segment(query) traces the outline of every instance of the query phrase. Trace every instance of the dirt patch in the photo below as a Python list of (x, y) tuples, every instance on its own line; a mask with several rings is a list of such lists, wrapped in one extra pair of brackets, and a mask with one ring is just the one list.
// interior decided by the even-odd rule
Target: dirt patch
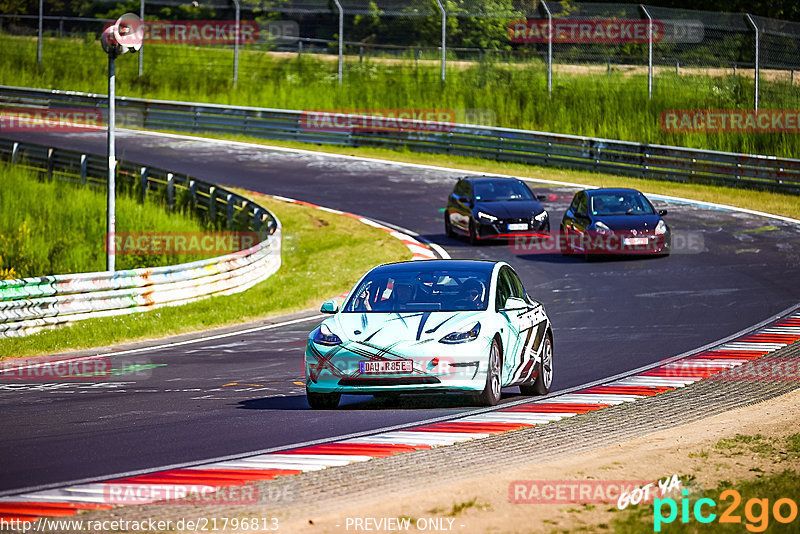
[(787, 437), (800, 432), (800, 390), (771, 400), (731, 411), (690, 424), (631, 440), (566, 459), (538, 465), (520, 465), (517, 469), (484, 478), (426, 488), (400, 502), (388, 502), (363, 508), (342, 502), (341, 512), (281, 526), (282, 531), (317, 533), (358, 531), (356, 520), (378, 532), (405, 530), (402, 523), (391, 523), (399, 518), (408, 520), (412, 533), (417, 522), (431, 530), (431, 520), (453, 532), (541, 532), (582, 530), (596, 532), (611, 529), (610, 523), (617, 514), (616, 503), (513, 504), (509, 500), (509, 486), (514, 481), (588, 481), (592, 484), (602, 484), (608, 481), (659, 481), (677, 474), (687, 477), (693, 487), (714, 488), (723, 480), (740, 481), (773, 474), (788, 469), (800, 472), (800, 455), (787, 448)]

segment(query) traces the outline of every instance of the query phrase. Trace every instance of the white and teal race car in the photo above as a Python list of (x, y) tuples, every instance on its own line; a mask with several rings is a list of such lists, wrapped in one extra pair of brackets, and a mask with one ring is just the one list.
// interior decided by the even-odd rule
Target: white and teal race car
[(455, 391), (472, 393), (481, 405), (496, 405), (500, 399), (501, 387), (518, 386), (523, 394), (547, 394), (552, 382), (553, 339), (551, 325), (542, 303), (528, 297), (518, 276), (508, 263), (465, 260), (437, 260), (395, 263), (375, 267), (361, 278), (340, 307), (337, 299), (322, 304), (321, 312), (332, 314), (309, 334), (305, 354), (305, 368), (307, 400), (313, 409), (329, 409), (337, 407), (342, 394), (390, 394), (416, 392)]

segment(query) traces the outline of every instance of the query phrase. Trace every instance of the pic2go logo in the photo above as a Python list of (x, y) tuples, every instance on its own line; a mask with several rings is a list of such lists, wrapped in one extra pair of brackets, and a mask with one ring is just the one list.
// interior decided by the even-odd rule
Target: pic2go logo
[[(798, 507), (796, 502), (789, 498), (776, 499), (770, 509), (769, 499), (751, 498), (745, 503), (744, 512), (746, 521), (745, 526), (749, 532), (763, 532), (769, 527), (770, 513), (778, 523), (787, 524), (793, 522), (798, 516)], [(711, 510), (716, 508), (717, 504), (712, 498), (699, 498), (692, 507), (687, 497), (689, 491), (684, 489), (680, 507), (681, 523), (686, 524), (690, 522), (690, 510), (696, 521), (705, 524), (712, 523), (717, 519), (717, 515)], [(679, 508), (677, 502), (671, 498), (655, 498), (654, 503), (654, 532), (661, 532), (663, 524), (671, 524), (677, 519)], [(738, 490), (725, 490), (720, 495), (720, 502), (731, 501), (729, 505), (719, 517), (718, 522), (725, 523), (742, 524), (742, 517), (735, 512), (743, 500)]]

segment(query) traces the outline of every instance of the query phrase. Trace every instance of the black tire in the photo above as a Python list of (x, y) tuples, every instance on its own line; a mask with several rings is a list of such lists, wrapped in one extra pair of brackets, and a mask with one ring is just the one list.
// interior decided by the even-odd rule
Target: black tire
[(307, 402), (312, 409), (319, 410), (326, 410), (335, 409), (339, 404), (341, 397), (341, 393), (321, 393), (311, 392), (307, 390), (306, 392)]
[(524, 395), (544, 395), (550, 392), (550, 388), (552, 383), (553, 372), (552, 367), (553, 356), (552, 341), (549, 335), (544, 339), (545, 346), (543, 350), (542, 361), (537, 365), (538, 369), (538, 373), (537, 377), (532, 385), (524, 385), (520, 386), (520, 392)]
[(482, 406), (495, 406), (499, 401), (501, 397), (501, 387), (500, 376), (502, 365), (502, 356), (499, 343), (495, 338), (490, 348), (486, 382), (484, 389), (481, 393), (476, 396), (476, 402)]
[(469, 228), (469, 241), (470, 245), (474, 246), (478, 244), (477, 232), (475, 226), (474, 222), (470, 219)]
[(445, 212), (444, 217), (444, 219), (445, 233), (448, 238), (452, 238), (455, 237), (455, 233), (453, 232), (450, 220), (449, 212)]

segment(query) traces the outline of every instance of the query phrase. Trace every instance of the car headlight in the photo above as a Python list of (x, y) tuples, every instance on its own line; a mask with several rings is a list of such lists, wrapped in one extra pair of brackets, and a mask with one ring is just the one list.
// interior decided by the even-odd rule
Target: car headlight
[(439, 342), (447, 344), (458, 344), (472, 341), (477, 339), (481, 326), (479, 322), (467, 331), (453, 332), (440, 339)]
[(329, 346), (338, 345), (342, 343), (341, 339), (337, 335), (333, 334), (329, 327), (324, 324), (322, 324), (314, 330), (312, 334), (312, 339), (314, 343)]
[(603, 235), (609, 235), (613, 232), (612, 231), (607, 225), (600, 221), (598, 221), (594, 223), (594, 229), (598, 234)]
[(667, 230), (667, 226), (663, 220), (659, 220), (655, 228), (655, 234), (658, 235), (662, 235), (666, 234)]
[(477, 214), (479, 219), (483, 219), (491, 223), (492, 223), (498, 220), (498, 218), (490, 214), (480, 211)]
[(536, 221), (541, 222), (543, 222), (548, 219), (548, 212), (545, 210), (540, 213), (541, 214), (536, 215), (533, 217)]

